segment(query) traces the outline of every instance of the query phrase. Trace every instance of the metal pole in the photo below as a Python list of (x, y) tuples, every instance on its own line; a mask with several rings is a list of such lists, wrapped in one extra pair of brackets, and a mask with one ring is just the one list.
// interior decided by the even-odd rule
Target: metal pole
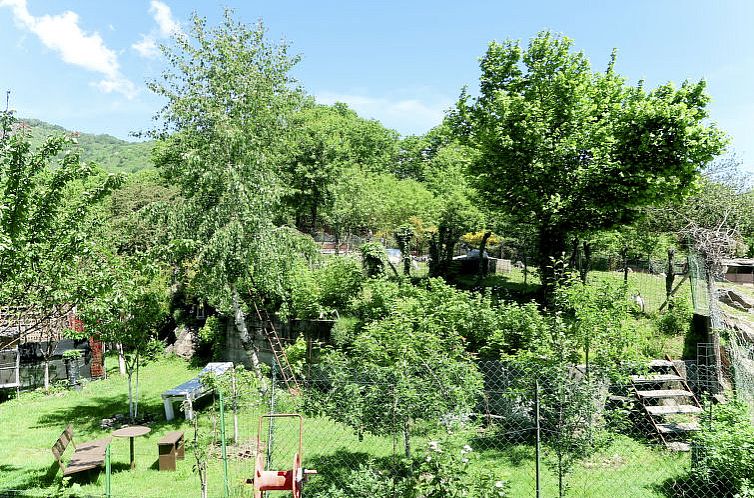
[(537, 379), (535, 382), (535, 422), (536, 426), (535, 463), (536, 498), (541, 498), (540, 472), (541, 441), (540, 418), (540, 410), (539, 387), (539, 383)]
[(105, 458), (106, 477), (105, 478), (105, 494), (106, 498), (111, 498), (111, 468), (110, 447), (109, 443), (106, 447)]
[(224, 497), (228, 498), (229, 494), (229, 485), (228, 464), (226, 446), (225, 421), (224, 412), (224, 401), (222, 389), (219, 389), (220, 417), (221, 440), (224, 480)]
[[(266, 452), (267, 454), (266, 462), (267, 470), (269, 470), (271, 464), (273, 441), (273, 430), (274, 418), (270, 418), (268, 428), (268, 436)], [(276, 363), (272, 362), (272, 369), (271, 395), (270, 402), (270, 414), (275, 414), (275, 395), (276, 373)]]

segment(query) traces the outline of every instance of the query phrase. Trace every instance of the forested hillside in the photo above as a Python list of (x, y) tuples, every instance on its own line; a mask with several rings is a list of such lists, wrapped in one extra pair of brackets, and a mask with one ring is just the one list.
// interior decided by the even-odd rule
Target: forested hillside
[[(94, 162), (110, 172), (134, 172), (151, 167), (150, 154), (153, 145), (151, 141), (143, 142), (130, 142), (105, 134), (98, 134), (80, 133), (77, 140), (81, 149), (81, 159), (86, 162)], [(37, 119), (23, 118), (20, 120), (30, 126), (32, 135), (32, 142), (34, 146), (41, 144), (45, 138), (52, 134), (67, 133), (72, 132), (60, 126), (52, 124)]]

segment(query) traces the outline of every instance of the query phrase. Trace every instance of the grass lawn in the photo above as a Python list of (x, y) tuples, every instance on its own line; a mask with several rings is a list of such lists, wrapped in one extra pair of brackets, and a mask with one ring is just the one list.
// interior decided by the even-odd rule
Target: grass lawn
[[(67, 423), (73, 423), (75, 442), (105, 437), (110, 431), (100, 429), (100, 419), (126, 412), (127, 381), (111, 371), (110, 379), (87, 384), (81, 392), (67, 391), (47, 396), (37, 393), (28, 393), (0, 405), (0, 419), (4, 430), (0, 432), (0, 492), (17, 489), (28, 490), (30, 496), (52, 496), (61, 485), (61, 477), (50, 448)], [(179, 461), (177, 472), (158, 472), (156, 441), (167, 431), (184, 430), (188, 441), (193, 438), (193, 427), (183, 420), (165, 422), (160, 393), (195, 375), (199, 370), (174, 357), (146, 365), (141, 374), (141, 410), (153, 420), (151, 434), (135, 440), (137, 470), (129, 470), (128, 440), (114, 439), (112, 445), (112, 492), (114, 497), (196, 497), (200, 496), (198, 476), (193, 472), (194, 458), (192, 447), (187, 448), (186, 460)], [(590, 497), (660, 497), (662, 483), (681, 474), (688, 466), (689, 456), (668, 453), (624, 436), (616, 436), (608, 446), (575, 466), (568, 478), (569, 496)], [(304, 466), (318, 467), (321, 473), (310, 490), (325, 489), (328, 482), (337, 483), (350, 477), (350, 472), (366, 461), (402, 452), (402, 440), (366, 435), (360, 440), (350, 428), (325, 418), (307, 417), (304, 429)], [(509, 481), (511, 497), (534, 496), (534, 451), (530, 444), (507, 443), (496, 437), (485, 440), (470, 431), (454, 434), (455, 444), (467, 442), (475, 449), (468, 470), (470, 476), (482, 474)], [(258, 413), (267, 409), (258, 399), (249, 401), (239, 414), (239, 445), (228, 447), (231, 496), (252, 496), (251, 487), (242, 482), (253, 473), (253, 458)], [(289, 419), (276, 422), (274, 433), (273, 468), (289, 468), (297, 443), (298, 429)], [(209, 497), (222, 496), (223, 479), (219, 448), (214, 448), (209, 457)], [(543, 456), (542, 481), (543, 496), (557, 496), (557, 483), (551, 455)], [(93, 472), (89, 477), (75, 480), (85, 494), (100, 495), (104, 492), (104, 472)], [(297, 399), (280, 390), (276, 400), (276, 411), (296, 411)], [(213, 430), (206, 406), (200, 413), (200, 426), (206, 435)], [(424, 449), (429, 436), (415, 438), (412, 444), (416, 452)], [(232, 434), (232, 415), (227, 416), (228, 433)]]

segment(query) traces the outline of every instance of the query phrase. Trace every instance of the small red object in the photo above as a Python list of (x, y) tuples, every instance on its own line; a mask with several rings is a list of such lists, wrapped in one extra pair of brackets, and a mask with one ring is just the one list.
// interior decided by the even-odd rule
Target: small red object
[(255, 490), (254, 498), (262, 498), (263, 491), (290, 491), (293, 498), (300, 498), (304, 480), (308, 475), (316, 474), (316, 470), (302, 468), (301, 463), (303, 432), (303, 416), (296, 414), (272, 414), (259, 417), (259, 434), (262, 435), (262, 423), (264, 418), (299, 418), (299, 447), (293, 458), (293, 467), (288, 470), (265, 470), (265, 457), (262, 447), (260, 436), (257, 437), (257, 454), (253, 482)]

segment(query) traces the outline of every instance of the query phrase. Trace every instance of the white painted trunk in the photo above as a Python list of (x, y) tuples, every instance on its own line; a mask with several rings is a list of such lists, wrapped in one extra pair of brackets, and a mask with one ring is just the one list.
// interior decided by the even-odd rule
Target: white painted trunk
[(122, 344), (118, 343), (116, 345), (116, 349), (118, 353), (119, 365), (119, 371), (121, 376), (126, 375), (126, 365), (124, 353)]
[(49, 361), (45, 361), (44, 364), (44, 388), (46, 391), (49, 390), (50, 382), (49, 368), (50, 364)]
[(235, 324), (238, 331), (242, 343), (251, 361), (253, 369), (258, 378), (261, 379), (262, 375), (260, 367), (260, 362), (256, 348), (253, 339), (250, 335), (246, 326), (245, 315), (240, 305), (238, 293), (234, 285), (232, 288), (232, 300)]
[(129, 418), (133, 421), (135, 417), (134, 410), (133, 400), (132, 381), (132, 376), (129, 372), (128, 377), (128, 396), (129, 414)]

